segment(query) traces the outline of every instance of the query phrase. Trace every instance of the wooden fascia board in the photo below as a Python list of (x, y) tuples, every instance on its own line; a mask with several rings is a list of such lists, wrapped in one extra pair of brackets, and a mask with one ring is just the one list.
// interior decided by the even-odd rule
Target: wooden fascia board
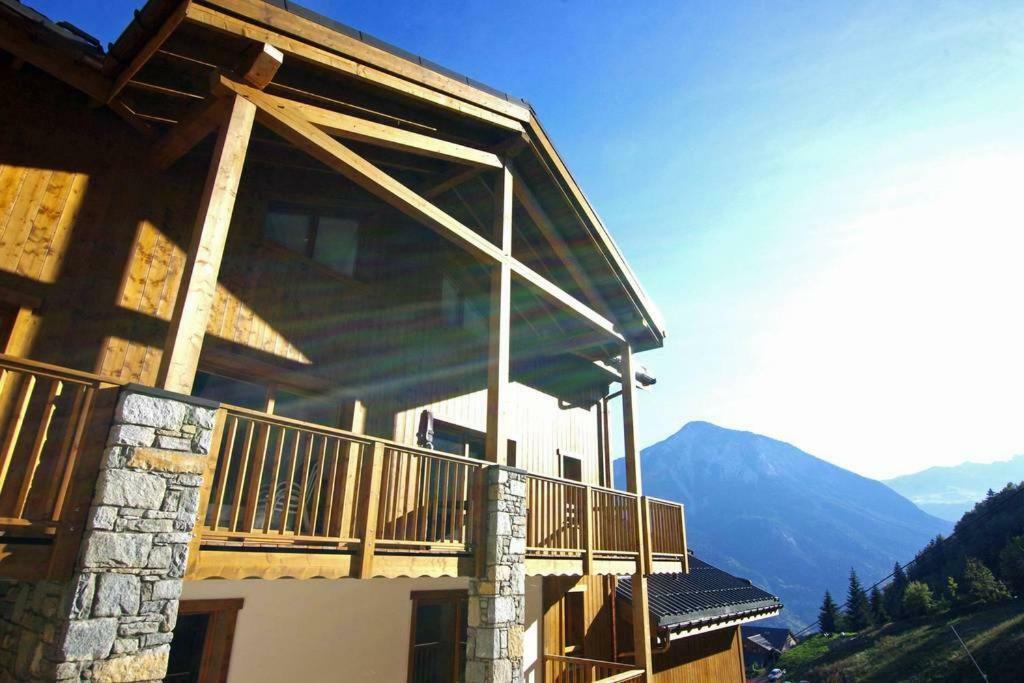
[(476, 87), (430, 68), (295, 14), (258, 0), (203, 0), (205, 3), (248, 20), (271, 28), (278, 32), (298, 38), (388, 72), (407, 80), (451, 95), (522, 122), (530, 120), (530, 113), (527, 107)]
[(489, 125), (520, 133), (524, 131), (523, 124), (518, 120), (389, 73), (355, 61), (343, 55), (236, 18), (207, 6), (191, 3), (186, 12), (186, 20), (226, 34), (267, 43), (301, 60), (345, 74), (404, 95), (425, 101), (454, 113), (475, 119)]
[(391, 126), (370, 121), (319, 107), (282, 98), (270, 96), (274, 101), (280, 101), (302, 113), (307, 120), (331, 134), (340, 137), (435, 158), (487, 168), (502, 168), (502, 162), (496, 154)]
[(619, 343), (626, 341), (611, 322), (502, 250), (335, 139), (304, 118), (301, 113), (272, 99), (266, 94), (222, 76), (215, 84), (216, 94), (232, 93), (249, 99), (258, 109), (257, 120), (300, 149), (398, 210), (424, 224), (469, 253), (476, 259), (488, 264), (508, 263), (513, 274), (550, 300), (573, 313), (594, 328)]
[(112, 86), (110, 81), (97, 69), (92, 68), (74, 59), (64, 52), (36, 39), (28, 33), (22, 25), (0, 12), (0, 48), (31, 64), (55, 78), (83, 92), (97, 102), (105, 102)]
[(541, 160), (549, 160), (551, 165), (547, 168), (555, 177), (556, 181), (561, 180), (573, 202), (583, 213), (583, 217), (609, 263), (618, 275), (656, 338), (660, 341), (666, 335), (664, 322), (660, 313), (640, 284), (635, 274), (625, 260), (620, 250), (587, 198), (547, 136), (536, 116), (532, 116), (526, 126), (535, 152)]

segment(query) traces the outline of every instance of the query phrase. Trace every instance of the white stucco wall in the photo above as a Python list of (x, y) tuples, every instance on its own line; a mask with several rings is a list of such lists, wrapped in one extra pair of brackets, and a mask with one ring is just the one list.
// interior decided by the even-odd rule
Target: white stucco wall
[(410, 591), (468, 589), (468, 579), (446, 579), (303, 580), (254, 580), (234, 581), (212, 580), (185, 583), (182, 599), (243, 598), (245, 603), (238, 619), (228, 678), (229, 683), (281, 682), (286, 683), (404, 683), (407, 679), (407, 663), (411, 618)]

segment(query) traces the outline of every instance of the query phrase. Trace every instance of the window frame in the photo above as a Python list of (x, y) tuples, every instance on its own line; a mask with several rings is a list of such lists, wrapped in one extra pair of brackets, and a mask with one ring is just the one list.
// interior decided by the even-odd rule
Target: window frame
[(456, 624), (455, 629), (455, 646), (453, 650), (453, 670), (458, 674), (461, 668), (460, 663), (461, 653), (465, 652), (464, 647), (459, 647), (460, 624), (468, 622), (468, 589), (451, 589), (449, 590), (423, 590), (410, 592), (410, 599), (412, 603), (410, 617), (410, 631), (408, 644), (407, 683), (414, 683), (413, 672), (417, 623), (417, 608), (424, 603), (453, 603), (455, 607)]
[(244, 606), (244, 598), (228, 598), (224, 599), (211, 599), (179, 600), (178, 615), (208, 614), (208, 622), (202, 648), (201, 664), (198, 679), (199, 683), (226, 683), (227, 679), (238, 613)]

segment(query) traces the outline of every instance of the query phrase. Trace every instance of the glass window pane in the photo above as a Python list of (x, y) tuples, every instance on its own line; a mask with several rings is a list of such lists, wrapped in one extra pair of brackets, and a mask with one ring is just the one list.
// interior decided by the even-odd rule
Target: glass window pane
[(452, 279), (447, 276), (443, 276), (441, 286), (441, 310), (442, 320), (446, 325), (455, 326), (461, 324), (462, 314), (460, 303), (461, 298), (459, 289)]
[(358, 238), (358, 222), (354, 220), (327, 216), (323, 216), (319, 218), (313, 255), (313, 259), (340, 273), (350, 276), (354, 274), (356, 261)]
[(304, 255), (309, 254), (309, 244), (312, 218), (309, 214), (292, 211), (272, 209), (267, 212), (264, 231), (267, 238), (291, 250)]
[(263, 410), (266, 403), (266, 387), (252, 383), (204, 372), (198, 372), (193, 383), (192, 395), (222, 402), (232, 405), (257, 410)]
[(290, 418), (325, 426), (332, 427), (337, 426), (338, 408), (335, 403), (319, 397), (300, 395), (281, 390), (277, 390), (275, 394), (275, 414)]

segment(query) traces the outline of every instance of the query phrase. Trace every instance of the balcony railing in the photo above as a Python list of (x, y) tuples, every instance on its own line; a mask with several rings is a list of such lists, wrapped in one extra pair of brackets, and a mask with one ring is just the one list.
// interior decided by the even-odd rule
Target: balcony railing
[(413, 448), (340, 430), (225, 405), (223, 436), (202, 532), (204, 545), (279, 546), (363, 550), (387, 546), (433, 551), (467, 552), (471, 549), (477, 526), (474, 516), (482, 499), (479, 473), (485, 463), (443, 453)]
[[(49, 561), (49, 569), (36, 567), (56, 578), (70, 570), (81, 529), (81, 524), (98, 471), (99, 459), (113, 409), (113, 393), (105, 392), (103, 401), (99, 401), (101, 390), (115, 388), (117, 383), (92, 374), (0, 354), (0, 530), (6, 542), (49, 541), (35, 547), (51, 553), (59, 535), (65, 542), (60, 557), (36, 555), (38, 561)], [(90, 446), (87, 459), (82, 456), (88, 441)]]
[(645, 672), (641, 669), (636, 669), (627, 664), (573, 657), (552, 655), (545, 654), (543, 659), (544, 669), (544, 680), (553, 683), (621, 683), (642, 680)]

